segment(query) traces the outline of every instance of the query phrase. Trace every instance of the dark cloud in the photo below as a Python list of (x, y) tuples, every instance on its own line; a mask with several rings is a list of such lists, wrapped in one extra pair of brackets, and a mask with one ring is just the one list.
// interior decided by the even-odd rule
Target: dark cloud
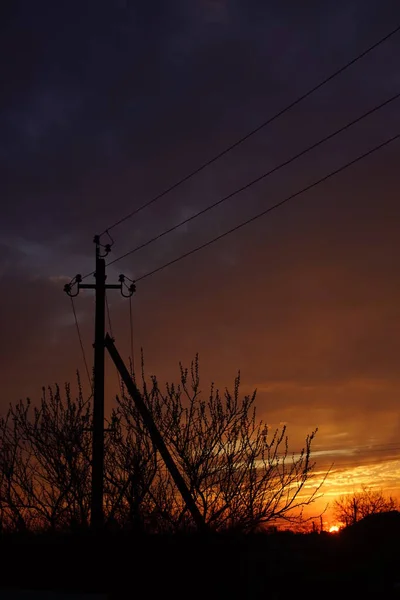
[[(14, 2), (2, 7), (0, 50), (5, 62), (0, 77), (0, 191), (2, 199), (1, 335), (8, 343), (2, 349), (0, 372), (3, 407), (9, 399), (39, 392), (43, 383), (73, 378), (76, 367), (82, 368), (79, 346), (62, 279), (94, 268), (92, 235), (142, 203), (255, 126), (392, 29), (399, 16), (398, 3), (373, 1), (290, 3), (215, 1), (152, 3), (126, 2)], [(398, 145), (394, 145), (264, 219), (141, 283), (134, 299), (134, 348), (144, 347), (147, 369), (166, 381), (176, 377), (178, 360), (189, 361), (199, 350), (205, 389), (212, 378), (221, 386), (230, 385), (239, 367), (246, 390), (258, 385), (260, 412), (275, 423), (287, 419), (299, 444), (305, 430), (320, 425), (322, 446), (332, 444), (330, 436), (347, 432), (345, 443), (364, 444), (374, 423), (380, 427), (379, 441), (394, 440), (391, 424), (399, 390), (397, 370), (399, 289), (396, 258), (398, 254)], [(186, 216), (206, 206), (397, 92), (399, 38), (395, 38), (203, 173), (115, 231), (114, 258)], [(337, 167), (396, 132), (399, 125), (398, 104), (393, 104), (347, 133), (183, 229), (112, 267), (109, 281), (123, 271), (135, 278), (222, 232)], [(115, 335), (125, 358), (129, 352), (128, 304), (113, 293), (109, 295)], [(91, 292), (82, 292), (76, 303), (89, 360), (91, 356), (93, 300)], [(110, 400), (115, 390), (115, 372), (108, 364), (107, 389)]]

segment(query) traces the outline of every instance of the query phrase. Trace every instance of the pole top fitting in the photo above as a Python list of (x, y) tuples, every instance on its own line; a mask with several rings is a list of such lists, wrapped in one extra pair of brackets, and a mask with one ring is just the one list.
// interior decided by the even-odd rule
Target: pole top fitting
[[(110, 243), (105, 244), (101, 242), (101, 237), (103, 237), (99, 235), (95, 235), (93, 240), (96, 245), (96, 254), (97, 258), (105, 258), (111, 251), (112, 246), (114, 242), (110, 235), (107, 230), (107, 232), (106, 232), (110, 240)], [(103, 252), (102, 254), (100, 248), (104, 248)]]

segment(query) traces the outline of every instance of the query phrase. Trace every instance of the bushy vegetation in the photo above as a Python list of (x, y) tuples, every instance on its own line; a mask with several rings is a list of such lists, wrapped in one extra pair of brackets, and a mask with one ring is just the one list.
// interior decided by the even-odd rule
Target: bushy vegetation
[[(214, 531), (235, 530), (247, 533), (280, 520), (295, 522), (302, 519), (302, 509), (317, 497), (319, 487), (307, 495), (304, 486), (312, 476), (311, 447), (316, 431), (306, 437), (304, 447), (298, 455), (290, 455), (286, 427), (272, 431), (257, 418), (255, 404), (256, 394), (240, 396), (240, 375), (236, 378), (232, 390), (221, 392), (212, 385), (207, 394), (201, 392), (197, 357), (189, 370), (181, 366), (179, 384), (167, 384), (163, 390), (154, 376), (147, 381), (142, 370), (140, 392), (206, 523)], [(44, 390), (39, 407), (26, 400), (10, 406), (7, 415), (0, 420), (0, 518), (3, 529), (16, 531), (27, 530), (70, 530), (87, 528), (90, 521), (91, 438), (92, 412), (91, 399), (84, 399), (78, 376), (78, 395), (73, 399), (70, 386), (66, 385), (63, 395), (60, 388)], [(105, 428), (104, 510), (107, 528), (154, 532), (173, 532), (194, 530), (192, 519), (142, 420), (133, 400), (122, 388)]]

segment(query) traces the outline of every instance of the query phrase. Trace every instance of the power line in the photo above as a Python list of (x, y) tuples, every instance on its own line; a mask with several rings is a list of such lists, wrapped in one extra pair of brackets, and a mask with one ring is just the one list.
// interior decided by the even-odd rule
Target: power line
[(133, 327), (132, 306), (132, 297), (130, 297), (129, 300), (129, 308), (130, 330), (130, 337), (131, 365), (131, 375), (133, 380), (135, 380), (135, 363), (134, 356), (133, 335)]
[(90, 376), (88, 365), (81, 335), (78, 321), (75, 308), (74, 301), (73, 297), (70, 297), (71, 300), (71, 304), (75, 322), (79, 342), (81, 349), (83, 359), (85, 368), (87, 375), (90, 387), (93, 393), (93, 389), (92, 380)]
[(332, 133), (324, 137), (315, 143), (309, 146), (273, 168), (222, 198), (191, 216), (185, 219), (131, 250), (109, 262), (107, 267), (122, 259), (148, 246), (202, 215), (215, 208), (233, 197), (241, 193), (286, 166), (350, 128), (375, 112), (386, 106), (400, 97), (400, 93), (397, 94), (388, 99), (364, 113), (360, 116), (346, 124)]
[(106, 309), (107, 313), (107, 317), (110, 333), (110, 334), (112, 338), (114, 337), (113, 334), (112, 326), (110, 313), (108, 300), (107, 293), (106, 291), (105, 297)]
[(313, 87), (255, 128), (219, 153), (198, 167), (154, 197), (120, 219), (104, 230), (101, 235), (105, 234), (151, 205), (205, 169), (251, 137), (276, 120), (291, 109), (328, 83), (389, 39), (400, 31), (400, 25), (361, 53)]
[(396, 140), (400, 137), (399, 133), (380, 144), (376, 146), (335, 170), (282, 200), (267, 209), (245, 221), (240, 223), (231, 229), (185, 253), (155, 269), (137, 278), (136, 282), (143, 280), (168, 267), (176, 263), (209, 246), (223, 238), (231, 234), (262, 217), (283, 205), (293, 199), (310, 190), (355, 164), (372, 154), (378, 151)]
[[(114, 338), (110, 312), (107, 294), (106, 290), (105, 296), (105, 300), (107, 315), (108, 324), (111, 337)], [(123, 394), (123, 390), (122, 381), (118, 369), (116, 369), (119, 386), (121, 393), (121, 397)]]

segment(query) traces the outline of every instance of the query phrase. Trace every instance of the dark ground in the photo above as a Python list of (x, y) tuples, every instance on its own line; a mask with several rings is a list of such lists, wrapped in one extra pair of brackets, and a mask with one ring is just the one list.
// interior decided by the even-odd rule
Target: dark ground
[(396, 583), (400, 583), (400, 518), (395, 518), (390, 523), (374, 522), (349, 528), (338, 535), (322, 534), (295, 535), (290, 533), (262, 534), (247, 536), (230, 535), (190, 536), (144, 536), (110, 533), (96, 536), (92, 534), (38, 535), (3, 535), (0, 544), (1, 589), (55, 590), (106, 593), (109, 599), (146, 598), (207, 598), (262, 598), (281, 599), (312, 596), (324, 597), (400, 598), (400, 587), (396, 590)]

